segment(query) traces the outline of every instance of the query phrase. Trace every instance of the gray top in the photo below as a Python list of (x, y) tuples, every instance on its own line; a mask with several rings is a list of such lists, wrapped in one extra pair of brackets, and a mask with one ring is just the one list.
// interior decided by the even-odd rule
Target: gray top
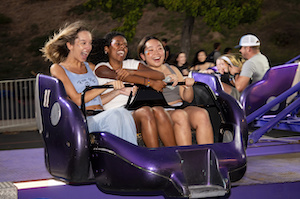
[(265, 74), (270, 67), (269, 64), (268, 60), (264, 54), (258, 53), (244, 63), (241, 71), (240, 76), (244, 76), (249, 77), (252, 81), (252, 83), (256, 82), (262, 79)]
[[(179, 92), (179, 86), (174, 87), (170, 86), (168, 86), (163, 89), (163, 94), (165, 98), (168, 103), (179, 100), (181, 100), (181, 98)], [(176, 74), (174, 70), (166, 63), (165, 64), (172, 74)], [(169, 82), (170, 82), (166, 77), (164, 81), (168, 83)]]

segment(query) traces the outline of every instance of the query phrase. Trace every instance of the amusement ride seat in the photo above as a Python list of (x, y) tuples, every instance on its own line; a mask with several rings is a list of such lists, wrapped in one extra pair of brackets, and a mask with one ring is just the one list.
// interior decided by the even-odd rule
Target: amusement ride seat
[[(274, 99), (285, 91), (292, 87), (295, 83), (299, 82), (299, 63), (292, 63), (290, 64), (286, 64), (278, 66), (271, 67), (266, 73), (263, 78), (263, 79), (248, 86), (241, 94), (240, 101), (242, 105), (245, 112), (246, 116), (252, 113), (256, 110), (269, 102)], [(269, 111), (268, 114), (277, 114), (285, 108), (287, 103), (288, 98), (282, 102)]]
[(200, 145), (165, 147), (161, 147), (153, 149), (134, 145), (107, 132), (89, 132), (84, 115), (75, 103), (68, 98), (62, 82), (55, 78), (46, 75), (38, 74), (36, 78), (36, 90), (35, 94), (36, 115), (39, 131), (43, 137), (45, 145), (45, 163), (50, 174), (56, 178), (70, 184), (80, 184), (95, 183), (101, 191), (114, 194), (136, 195), (140, 193), (144, 195), (150, 192), (164, 194), (169, 197), (178, 197), (200, 198), (218, 196), (222, 196), (229, 193), (231, 181), (236, 181), (242, 178), (246, 170), (246, 158), (245, 149), (247, 145), (247, 138), (248, 132), (243, 112), (237, 102), (232, 100), (230, 96), (219, 93), (218, 96), (213, 95), (211, 107), (215, 106), (220, 114), (223, 126), (217, 128), (228, 130), (233, 134), (232, 139), (225, 142), (219, 142), (208, 145)]

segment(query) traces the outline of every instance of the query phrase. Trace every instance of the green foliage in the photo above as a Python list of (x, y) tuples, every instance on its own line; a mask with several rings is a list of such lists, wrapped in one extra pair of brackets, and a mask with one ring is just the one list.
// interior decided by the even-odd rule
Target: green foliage
[(262, 0), (208, 0), (195, 1), (193, 0), (159, 0), (158, 6), (162, 6), (171, 11), (183, 12), (190, 16), (196, 17), (200, 16), (204, 17), (203, 19), (206, 23), (209, 26), (215, 31), (220, 31), (223, 25), (229, 28), (235, 27), (239, 24), (244, 23), (250, 23), (254, 21), (258, 18), (261, 5), (262, 5)]
[(147, 1), (139, 0), (90, 0), (83, 5), (89, 9), (93, 9), (99, 7), (105, 12), (111, 13), (112, 19), (123, 19), (123, 25), (115, 29), (123, 32), (130, 41), (135, 33), (135, 28), (143, 13), (143, 9), (147, 4), (151, 3), (157, 7), (163, 7), (170, 11), (174, 11), (187, 14), (185, 15), (196, 17), (201, 16), (208, 26), (210, 26), (213, 31), (220, 31), (224, 25), (229, 28), (237, 27), (236, 26), (243, 23), (250, 23), (257, 20), (263, 0), (197, 0), (199, 1), (191, 0), (145, 0)]
[(141, 9), (137, 8), (135, 10), (131, 10), (129, 13), (124, 16), (124, 21), (123, 26), (119, 27), (115, 29), (116, 31), (123, 32), (128, 39), (130, 40), (134, 37), (136, 30), (136, 26), (138, 22), (138, 21), (142, 16), (142, 14)]
[(102, 11), (110, 13), (113, 19), (123, 19), (123, 25), (119, 27), (114, 29), (114, 30), (119, 31), (124, 33), (128, 40), (132, 40), (135, 34), (136, 28), (136, 26), (143, 13), (143, 9), (149, 1), (137, 0), (90, 0), (83, 5), (88, 9), (94, 9), (100, 7)]

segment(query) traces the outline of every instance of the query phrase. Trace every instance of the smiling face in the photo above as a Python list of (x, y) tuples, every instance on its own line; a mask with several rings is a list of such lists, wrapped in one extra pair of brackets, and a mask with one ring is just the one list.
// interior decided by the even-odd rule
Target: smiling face
[(200, 51), (197, 56), (198, 60), (201, 62), (205, 62), (205, 61), (207, 57), (206, 53), (204, 51)]
[(150, 66), (155, 67), (159, 67), (163, 64), (165, 57), (165, 51), (161, 42), (155, 39), (149, 39), (145, 44), (145, 48), (144, 53), (141, 53), (141, 58)]
[(229, 70), (229, 64), (228, 64), (222, 59), (217, 59), (216, 61), (216, 65), (218, 72), (221, 72), (219, 73), (224, 74), (224, 72), (228, 72)]
[(128, 52), (127, 41), (125, 38), (119, 35), (117, 36), (115, 36), (112, 40), (109, 47), (107, 46), (105, 46), (105, 50), (107, 53), (108, 54), (110, 63), (113, 62), (122, 62), (126, 57)]
[(92, 49), (92, 37), (90, 32), (88, 31), (81, 31), (77, 34), (77, 38), (74, 40), (74, 44), (67, 43), (67, 45), (70, 51), (70, 55), (71, 53), (78, 61), (82, 62), (86, 61), (87, 58)]
[(186, 62), (187, 58), (186, 60), (186, 54), (184, 53), (180, 53), (177, 58), (176, 60), (178, 64), (176, 65), (181, 66), (183, 66)]

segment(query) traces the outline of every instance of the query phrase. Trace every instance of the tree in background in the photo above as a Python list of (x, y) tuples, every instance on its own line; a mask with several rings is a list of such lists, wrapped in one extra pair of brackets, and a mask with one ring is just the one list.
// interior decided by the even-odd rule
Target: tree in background
[(126, 37), (130, 42), (134, 36), (136, 31), (136, 27), (140, 18), (142, 17), (143, 13), (143, 8), (145, 8), (147, 4), (151, 3), (151, 0), (89, 0), (83, 5), (89, 9), (101, 8), (101, 10), (105, 12), (110, 13), (112, 18), (115, 19), (123, 20), (123, 25), (114, 29), (116, 31), (118, 31), (124, 33)]
[(185, 19), (182, 27), (181, 42), (181, 51), (189, 55), (191, 43), (191, 39), (194, 23), (196, 17), (203, 17), (203, 21), (214, 31), (220, 31), (224, 27), (233, 28), (240, 24), (253, 22), (257, 20), (259, 16), (262, 0), (188, 0), (90, 0), (84, 5), (90, 9), (100, 7), (105, 12), (111, 13), (112, 18), (123, 20), (123, 25), (115, 29), (124, 33), (128, 40), (130, 40), (134, 37), (136, 30), (136, 26), (143, 13), (143, 8), (145, 8), (147, 4), (151, 3), (158, 7), (162, 7), (170, 11), (176, 11), (181, 13), (185, 13)]

